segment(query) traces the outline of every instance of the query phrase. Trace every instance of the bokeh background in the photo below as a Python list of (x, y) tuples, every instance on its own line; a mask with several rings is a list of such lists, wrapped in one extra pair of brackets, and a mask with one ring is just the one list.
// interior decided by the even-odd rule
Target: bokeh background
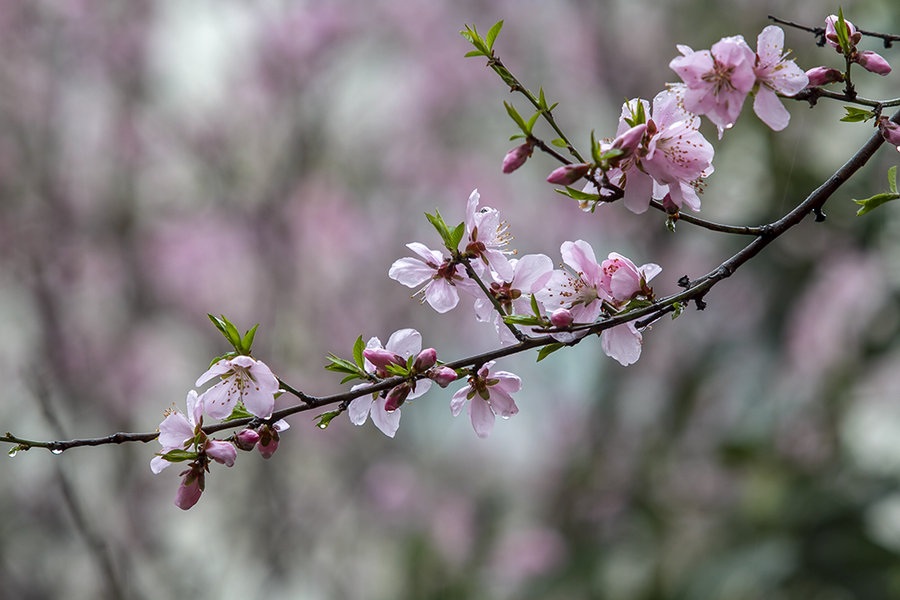
[[(386, 275), (409, 241), (438, 244), (422, 213), (438, 208), (448, 221), (460, 222), (473, 187), (509, 221), (519, 253), (544, 252), (557, 261), (562, 240), (588, 239), (601, 256), (613, 250), (663, 267), (656, 292), (673, 293), (679, 276), (705, 274), (746, 241), (683, 225), (669, 234), (660, 214), (633, 215), (616, 205), (586, 215), (542, 181), (554, 162), (537, 155), (515, 175), (501, 175), (500, 164), (514, 130), (500, 102), (524, 107), (479, 59), (466, 59), (460, 28), (506, 19), (497, 52), (526, 84), (560, 102), (556, 118), (577, 144), (614, 133), (620, 105), (628, 97), (650, 98), (676, 76), (666, 68), (678, 42), (705, 49), (724, 35), (743, 34), (752, 46), (769, 13), (816, 26), (838, 8), (821, 2), (509, 0), (267, 1), (207, 0), (2, 0), (0, 12), (0, 430), (42, 440), (152, 430), (226, 345), (205, 315), (222, 312), (243, 328), (261, 323), (254, 353), (294, 386), (318, 395), (339, 391), (339, 378), (322, 370), (327, 352), (348, 356), (356, 335), (386, 337), (400, 327), (416, 327), (446, 361), (497, 346), (493, 329), (475, 322), (468, 301), (441, 318)], [(900, 215), (892, 205), (859, 219), (851, 200), (885, 189), (885, 172), (900, 156), (888, 147), (828, 204), (826, 223), (805, 222), (709, 294), (709, 308), (654, 325), (638, 364), (623, 369), (588, 341), (536, 364), (534, 352), (500, 363), (524, 378), (517, 416), (480, 441), (465, 418), (449, 416), (450, 390), (436, 390), (405, 408), (396, 439), (340, 418), (320, 432), (308, 415), (296, 415), (271, 461), (243, 453), (231, 470), (215, 464), (201, 503), (186, 513), (173, 506), (178, 467), (154, 477), (148, 467), (157, 443), (70, 450), (59, 457), (37, 449), (0, 461), (0, 598), (173, 598), (420, 598), (803, 599), (887, 598), (900, 596)], [(736, 127), (716, 146), (715, 171), (703, 198), (703, 217), (739, 224), (760, 224), (788, 211), (842, 163), (873, 131), (866, 125), (839, 123), (840, 107), (824, 102), (814, 109), (791, 102), (792, 124), (780, 135), (761, 127), (747, 105)], [(844, 2), (846, 16), (862, 28), (898, 33), (900, 18), (893, 1)], [(786, 36), (801, 66), (840, 65), (837, 55), (796, 30)], [(860, 74), (857, 84), (866, 97), (896, 97), (898, 78)]]

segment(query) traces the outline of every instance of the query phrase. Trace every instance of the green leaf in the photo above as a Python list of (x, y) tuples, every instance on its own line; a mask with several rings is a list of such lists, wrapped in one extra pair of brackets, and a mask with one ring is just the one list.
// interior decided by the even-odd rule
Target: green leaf
[(215, 326), (222, 334), (227, 336), (225, 324), (222, 320), (209, 313), (208, 314), (209, 318)]
[(473, 50), (468, 52), (463, 56), (465, 57), (469, 57), (486, 56), (486, 55), (483, 51), (479, 50)]
[(549, 109), (548, 108), (543, 88), (541, 86), (539, 89), (539, 95), (538, 104), (541, 111), (545, 111)]
[(625, 308), (626, 311), (634, 310), (647, 307), (653, 304), (650, 300), (639, 299), (635, 298), (630, 301)]
[(545, 358), (549, 355), (565, 346), (565, 344), (559, 343), (551, 343), (541, 348), (538, 353), (537, 362), (539, 362)]
[(530, 300), (530, 304), (534, 315), (540, 317), (542, 316), (538, 302), (534, 294), (532, 294)]
[(156, 454), (171, 462), (182, 462), (196, 459), (198, 456), (197, 452), (193, 452), (180, 449), (174, 449), (162, 454)]
[(546, 324), (542, 317), (529, 315), (504, 315), (502, 318), (505, 323), (516, 325), (535, 326), (541, 326)]
[(843, 16), (842, 7), (839, 7), (838, 20), (835, 27), (835, 31), (838, 38), (838, 41), (844, 55), (849, 57), (852, 52), (851, 45), (848, 36), (849, 29), (846, 24), (845, 20)]
[(260, 324), (256, 324), (255, 326), (246, 332), (241, 341), (242, 350), (245, 354), (249, 354), (251, 350), (252, 344), (254, 340), (256, 332)]
[(518, 139), (522, 139), (526, 138), (526, 136), (522, 134), (517, 134), (510, 136), (509, 140), (511, 141), (514, 140)]
[(862, 207), (857, 211), (857, 215), (860, 216), (868, 213), (882, 205), (890, 201), (900, 199), (900, 194), (894, 193), (881, 193), (866, 199), (853, 201)]
[(847, 114), (839, 120), (843, 122), (864, 122), (871, 118), (875, 117), (875, 113), (871, 111), (849, 106), (845, 106), (844, 108)]
[(385, 366), (385, 370), (389, 373), (396, 376), (405, 376), (409, 375), (409, 369), (400, 365), (390, 363)]
[(672, 320), (678, 318), (682, 313), (684, 309), (684, 305), (680, 302), (676, 302), (673, 304), (674, 310), (672, 316)]
[(364, 357), (363, 352), (365, 349), (365, 343), (363, 339), (361, 334), (354, 343), (353, 350), (352, 350), (355, 363), (360, 369), (364, 369)]
[(503, 20), (500, 20), (492, 26), (486, 35), (485, 40), (488, 49), (492, 50), (495, 41), (503, 25)]
[(597, 162), (604, 162), (620, 156), (624, 154), (624, 150), (617, 148), (612, 148), (602, 153), (599, 158), (600, 160)]
[(237, 352), (232, 351), (220, 356), (213, 358), (209, 365), (210, 368), (216, 363), (223, 359), (229, 359), (234, 357), (238, 355)]
[(504, 105), (509, 115), (525, 134), (528, 135), (530, 134), (526, 123), (516, 110), (512, 105), (504, 101)]
[(444, 221), (438, 211), (436, 209), (435, 215), (432, 215), (425, 213), (428, 220), (435, 228), (441, 237), (445, 245), (446, 246), (451, 249), (451, 240), (450, 233)]
[(223, 421), (229, 421), (244, 418), (253, 417), (254, 415), (247, 410), (242, 403), (238, 403), (233, 409), (231, 413)]
[(528, 130), (529, 134), (531, 133), (536, 122), (539, 117), (540, 117), (541, 113), (542, 112), (538, 111), (530, 118), (526, 125)]
[(565, 190), (555, 189), (556, 192), (577, 200), (598, 201), (601, 199), (599, 194), (588, 193), (566, 186)]
[(326, 358), (331, 362), (323, 368), (327, 370), (348, 374), (358, 374), (363, 375), (364, 373), (361, 369), (354, 364), (344, 359), (339, 358), (333, 354), (329, 354)]
[(342, 410), (333, 410), (316, 416), (315, 418), (320, 420), (316, 424), (316, 426), (321, 429), (326, 429), (334, 418), (341, 414)]
[(600, 145), (595, 138), (594, 132), (592, 129), (590, 136), (591, 153), (594, 163), (601, 163), (601, 156)]
[(357, 379), (364, 379), (365, 381), (365, 378), (359, 375), (353, 374), (345, 376), (341, 381), (340, 384), (342, 385), (350, 381)]
[(449, 249), (452, 251), (457, 250), (460, 242), (465, 234), (465, 223), (460, 223), (450, 234), (450, 240)]
[(567, 148), (568, 146), (566, 142), (562, 138), (558, 138), (551, 141), (551, 144), (558, 147), (563, 148)]
[(897, 181), (896, 177), (897, 173), (897, 166), (891, 166), (888, 171), (888, 181), (889, 187), (892, 193), (898, 193)]

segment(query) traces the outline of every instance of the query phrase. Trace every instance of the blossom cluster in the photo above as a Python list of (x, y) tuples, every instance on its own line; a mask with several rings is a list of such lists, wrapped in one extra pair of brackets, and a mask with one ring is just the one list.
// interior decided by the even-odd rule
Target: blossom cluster
[(245, 355), (217, 360), (195, 383), (198, 388), (218, 377), (219, 381), (200, 395), (193, 389), (187, 394), (185, 414), (175, 410), (169, 410), (159, 426), (159, 441), (163, 449), (151, 460), (151, 470), (157, 474), (174, 462), (188, 462), (188, 469), (180, 473), (183, 479), (176, 495), (175, 504), (185, 510), (196, 504), (205, 487), (205, 478), (211, 460), (230, 467), (234, 464), (238, 449), (249, 451), (256, 447), (264, 458), (270, 458), (278, 447), (278, 432), (286, 430), (290, 426), (282, 419), (271, 425), (263, 424), (255, 428), (247, 428), (234, 435), (230, 441), (210, 439), (202, 429), (204, 415), (217, 419), (227, 419), (238, 409), (261, 419), (269, 419), (273, 414), (276, 395), (279, 391), (279, 381), (266, 364)]

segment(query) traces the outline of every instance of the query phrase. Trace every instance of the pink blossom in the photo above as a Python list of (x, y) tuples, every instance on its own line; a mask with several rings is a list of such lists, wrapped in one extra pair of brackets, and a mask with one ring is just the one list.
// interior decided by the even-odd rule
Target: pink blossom
[(500, 277), (507, 278), (511, 277), (512, 271), (506, 256), (512, 252), (506, 249), (511, 237), (507, 230), (509, 225), (500, 218), (499, 211), (490, 207), (479, 207), (480, 195), (476, 189), (470, 194), (467, 204), (466, 218), (465, 222), (468, 241), (466, 248), (466, 254), (477, 259), (498, 273)]
[(607, 174), (612, 183), (624, 189), (624, 205), (633, 212), (644, 213), (649, 206), (651, 197), (660, 200), (668, 195), (675, 206), (680, 207), (686, 205), (696, 212), (701, 208), (698, 190), (702, 188), (702, 180), (713, 172), (712, 162), (714, 151), (711, 145), (699, 131), (700, 122), (699, 118), (685, 111), (683, 104), (684, 86), (672, 86), (655, 96), (652, 106), (645, 100), (633, 99), (623, 105), (618, 128), (619, 136), (630, 128), (628, 121), (634, 121), (641, 105), (647, 118), (646, 147), (638, 148), (634, 155), (620, 162), (617, 168), (611, 169)]
[(151, 461), (151, 472), (158, 474), (172, 463), (161, 456), (174, 449), (184, 450), (191, 446), (199, 432), (199, 428), (202, 424), (203, 399), (192, 389), (188, 392), (186, 400), (187, 410), (186, 414), (176, 411), (169, 410), (159, 426), (159, 435), (158, 439), (163, 449)]
[(605, 354), (625, 366), (635, 363), (640, 358), (642, 345), (642, 335), (636, 328), (633, 322), (628, 322), (603, 331), (601, 335), (601, 346)]
[(623, 306), (638, 295), (650, 296), (653, 291), (647, 285), (650, 280), (662, 271), (661, 267), (653, 263), (644, 264), (639, 268), (629, 259), (613, 251), (601, 265), (602, 274), (601, 279), (601, 284), (609, 293), (612, 302), (617, 306)]
[(779, 27), (770, 24), (758, 35), (756, 61), (753, 68), (758, 84), (753, 107), (757, 116), (773, 130), (780, 131), (786, 127), (790, 119), (790, 115), (778, 98), (777, 94), (792, 96), (806, 88), (809, 82), (807, 75), (796, 64), (793, 60), (787, 60), (787, 53), (783, 52), (784, 40), (784, 31)]
[(568, 327), (575, 321), (571, 311), (565, 308), (558, 308), (551, 313), (549, 318), (551, 323), (554, 327)]
[(204, 449), (206, 454), (215, 461), (228, 467), (232, 467), (236, 459), (236, 448), (232, 443), (218, 440), (209, 440), (206, 444)]
[(289, 428), (289, 426), (284, 420), (280, 420), (272, 425), (264, 424), (258, 428), (260, 438), (256, 446), (262, 458), (269, 459), (275, 452), (279, 445), (280, 437), (279, 433)]
[(405, 382), (397, 386), (396, 386), (389, 391), (385, 399), (384, 410), (389, 413), (397, 411), (406, 400), (410, 394), (412, 389), (409, 383)]
[(590, 244), (582, 239), (574, 242), (566, 241), (561, 246), (561, 253), (564, 262), (572, 271), (554, 270), (545, 287), (536, 292), (537, 299), (550, 311), (560, 308), (568, 308), (575, 323), (592, 323), (601, 315), (603, 301), (612, 299), (602, 284), (602, 271)]
[(425, 285), (413, 295), (422, 294), (423, 300), (428, 302), (438, 313), (445, 313), (457, 306), (459, 299), (457, 288), (473, 294), (478, 292), (477, 284), (467, 277), (465, 270), (460, 264), (453, 264), (450, 260), (443, 257), (440, 252), (428, 249), (424, 244), (414, 242), (406, 245), (420, 258), (402, 258), (393, 263), (389, 271), (389, 277), (408, 287), (412, 288)]
[[(370, 415), (375, 426), (389, 437), (394, 437), (399, 427), (401, 414), (399, 409), (388, 410), (386, 406), (386, 399), (378, 395), (364, 395), (351, 401), (348, 407), (348, 414), (352, 423), (359, 426), (363, 425)], [(394, 356), (405, 366), (409, 357), (420, 355), (422, 343), (421, 334), (416, 330), (407, 328), (396, 331), (390, 336), (386, 345), (382, 347), (381, 341), (376, 337), (371, 338), (367, 343), (367, 350), (375, 350), (379, 349)], [(427, 392), (431, 385), (431, 380), (426, 379), (416, 382), (415, 388), (403, 400), (416, 398)], [(377, 375), (377, 367), (366, 357), (365, 366), (366, 371)], [(359, 384), (354, 390), (366, 387), (371, 384)]]
[(872, 51), (863, 51), (855, 54), (853, 60), (869, 71), (883, 76), (889, 74), (892, 69), (888, 62), (880, 55)]
[(468, 411), (474, 430), (479, 437), (487, 437), (493, 428), (496, 414), (503, 418), (508, 418), (518, 413), (518, 409), (511, 395), (521, 389), (520, 377), (505, 371), (490, 372), (496, 361), (490, 361), (481, 366), (475, 375), (469, 377), (468, 385), (455, 393), (451, 400), (450, 408), (453, 416), (458, 416), (468, 399)]
[[(507, 315), (520, 314), (531, 314), (530, 300), (531, 295), (547, 286), (553, 272), (553, 264), (550, 258), (542, 254), (532, 254), (510, 261), (512, 272), (508, 282), (497, 277), (490, 285), (490, 291)], [(513, 343), (517, 341), (496, 310), (492, 302), (486, 298), (479, 298), (475, 303), (474, 307), (477, 319), (483, 322), (492, 321), (502, 343)]]
[(808, 78), (808, 87), (816, 87), (826, 85), (835, 82), (844, 81), (843, 73), (837, 69), (823, 66), (819, 66), (805, 71)]
[(436, 350), (433, 348), (426, 348), (418, 354), (413, 364), (413, 370), (417, 372), (422, 372), (426, 371), (435, 365), (437, 360), (436, 355)]
[(740, 113), (745, 98), (754, 86), (756, 79), (753, 70), (755, 55), (741, 36), (725, 37), (712, 46), (711, 50), (695, 52), (688, 46), (681, 45), (676, 46), (683, 56), (672, 59), (668, 65), (682, 78), (687, 87), (684, 99), (685, 108), (694, 114), (705, 115), (718, 127), (720, 139), (724, 130), (732, 127)]
[(219, 360), (209, 370), (199, 377), (195, 385), (201, 386), (218, 376), (222, 380), (206, 391), (203, 396), (206, 413), (216, 419), (226, 419), (231, 413), (239, 400), (251, 414), (264, 419), (271, 417), (274, 407), (275, 396), (279, 388), (279, 382), (267, 365), (248, 356), (242, 355), (232, 358)]
[(252, 429), (243, 429), (235, 435), (235, 445), (240, 449), (246, 451), (251, 451), (256, 445), (260, 438), (259, 433)]
[(647, 123), (640, 123), (618, 134), (611, 144), (611, 148), (620, 150), (624, 153), (615, 160), (619, 161), (632, 155), (641, 144), (647, 131)]
[(533, 145), (530, 143), (525, 143), (509, 151), (504, 158), (502, 165), (502, 172), (508, 174), (513, 172), (522, 166), (532, 154), (533, 150)]

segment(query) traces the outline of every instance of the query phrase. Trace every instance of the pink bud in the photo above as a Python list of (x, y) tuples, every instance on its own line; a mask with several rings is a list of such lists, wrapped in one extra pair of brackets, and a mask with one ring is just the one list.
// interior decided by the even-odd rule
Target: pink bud
[[(401, 357), (394, 353), (382, 348), (375, 349), (365, 349), (363, 352), (364, 357), (370, 361), (375, 366), (377, 370), (384, 371), (388, 365), (392, 364), (402, 366), (406, 366), (406, 361)], [(385, 376), (380, 374), (378, 375)]]
[(631, 128), (616, 137), (612, 144), (612, 148), (623, 150), (624, 155), (619, 158), (623, 158), (631, 155), (641, 143), (647, 130), (647, 124), (643, 123)]
[[(825, 36), (827, 43), (833, 47), (840, 53), (841, 50), (836, 31), (836, 27), (838, 22), (838, 15), (830, 15), (826, 20), (826, 27)], [(847, 36), (851, 47), (855, 47), (861, 39), (861, 35), (850, 21), (844, 19), (844, 22), (847, 27)]]
[(550, 318), (550, 322), (556, 327), (568, 327), (574, 322), (574, 318), (571, 312), (565, 308), (559, 308), (551, 313)]
[(395, 412), (404, 403), (411, 391), (411, 386), (407, 383), (403, 383), (390, 390), (386, 398), (385, 409), (388, 412)]
[(513, 172), (522, 166), (531, 155), (533, 151), (533, 147), (531, 143), (525, 143), (509, 151), (504, 158), (502, 165), (502, 171), (507, 174)]
[(236, 434), (235, 439), (235, 445), (240, 449), (246, 451), (252, 450), (260, 439), (260, 435), (255, 431), (251, 429), (244, 429)]
[(261, 456), (265, 459), (269, 459), (274, 454), (277, 449), (279, 444), (278, 440), (274, 438), (270, 438), (267, 444), (263, 444), (262, 439), (257, 445), (257, 447)]
[(228, 467), (233, 466), (236, 458), (236, 449), (234, 445), (229, 442), (216, 440), (211, 440), (207, 442), (205, 450), (207, 455), (220, 464), (224, 464)]
[(900, 152), (900, 125), (891, 121), (886, 117), (882, 117), (878, 122), (878, 128), (885, 140), (896, 147)]
[(182, 473), (184, 477), (177, 491), (174, 504), (183, 510), (188, 510), (198, 502), (203, 490), (204, 472), (195, 465), (190, 469)]
[(891, 72), (891, 67), (887, 61), (880, 55), (872, 51), (863, 51), (858, 53), (854, 56), (853, 60), (858, 63), (864, 68), (869, 71), (884, 76)]
[(458, 378), (456, 371), (449, 367), (445, 366), (441, 366), (431, 371), (428, 376), (441, 387), (445, 387)]
[(414, 362), (413, 369), (417, 372), (424, 372), (436, 364), (436, 350), (433, 348), (428, 348), (421, 351), (416, 358)]
[(823, 66), (819, 66), (808, 70), (806, 72), (809, 82), (807, 87), (815, 87), (829, 84), (835, 82), (843, 81), (844, 77), (842, 72), (837, 69)]
[(551, 172), (545, 181), (550, 183), (562, 185), (570, 185), (583, 177), (590, 171), (591, 165), (587, 164), (569, 164), (558, 168)]

